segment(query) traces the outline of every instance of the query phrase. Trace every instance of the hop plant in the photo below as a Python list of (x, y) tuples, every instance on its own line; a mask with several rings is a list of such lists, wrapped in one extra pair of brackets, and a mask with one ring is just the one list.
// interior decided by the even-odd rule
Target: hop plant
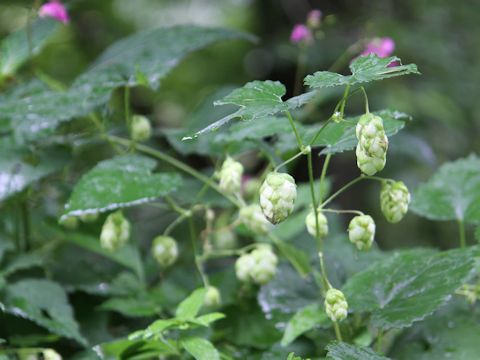
[(245, 225), (249, 230), (258, 235), (263, 235), (267, 234), (271, 227), (271, 225), (264, 215), (262, 211), (260, 205), (253, 204), (241, 208), (239, 214), (240, 219)]
[(242, 175), (244, 170), (242, 164), (234, 160), (230, 157), (227, 157), (223, 163), (220, 172), (219, 171), (220, 182), (219, 184), (221, 189), (227, 193), (231, 194), (235, 194), (240, 192), (241, 188)]
[(216, 287), (212, 286), (209, 286), (205, 294), (204, 301), (204, 305), (208, 307), (219, 307), (221, 304), (221, 295), (219, 291)]
[(277, 224), (285, 220), (290, 215), (293, 210), (296, 197), (296, 186), (294, 178), (285, 173), (272, 172), (268, 174), (260, 189), (260, 203), (263, 212), (267, 219), (273, 224)]
[[(319, 237), (323, 239), (324, 238), (328, 235), (328, 224), (326, 216), (319, 210), (317, 211), (318, 227), (319, 233)], [(316, 229), (315, 212), (312, 210), (306, 217), (305, 222), (308, 233), (313, 236), (316, 237), (316, 233), (317, 233)]]
[(70, 217), (63, 218), (59, 220), (60, 225), (66, 228), (66, 229), (73, 230), (77, 228), (79, 223), (78, 220), (78, 218), (73, 216), (68, 216)]
[(105, 249), (115, 251), (122, 247), (128, 240), (130, 236), (131, 226), (129, 222), (123, 215), (121, 211), (117, 211), (117, 212), (110, 214), (106, 219), (101, 231), (100, 240), (101, 246)]
[(132, 140), (137, 141), (143, 141), (148, 140), (151, 136), (152, 130), (150, 122), (145, 116), (139, 115), (135, 115), (131, 117), (131, 122), (130, 131)]
[(356, 148), (357, 165), (362, 172), (369, 176), (373, 175), (384, 168), (386, 161), (386, 155), (388, 147), (388, 139), (385, 133), (382, 119), (378, 116), (368, 113), (361, 117), (356, 127), (356, 135), (358, 140), (358, 144)]
[(98, 213), (89, 213), (80, 216), (81, 221), (85, 223), (92, 223), (96, 221), (97, 221), (98, 217)]
[(334, 322), (339, 322), (343, 320), (347, 317), (348, 313), (348, 304), (343, 293), (337, 289), (331, 288), (326, 292), (325, 303), (325, 309), (326, 313), (330, 319)]
[(164, 268), (168, 267), (174, 263), (178, 257), (178, 247), (176, 241), (171, 237), (162, 235), (155, 238), (152, 243), (152, 253), (154, 257), (160, 265), (160, 266)]
[(275, 275), (278, 262), (277, 256), (273, 252), (270, 246), (261, 246), (248, 254), (244, 254), (237, 259), (235, 266), (237, 278), (242, 281), (246, 282), (251, 281), (259, 285), (263, 285), (269, 282)]
[(237, 238), (235, 232), (229, 229), (221, 229), (217, 231), (216, 230), (213, 236), (213, 244), (216, 249), (225, 250), (229, 249), (233, 249), (237, 247)]
[(401, 181), (396, 182), (392, 181), (383, 181), (381, 186), (380, 199), (381, 208), (382, 212), (387, 220), (391, 223), (396, 223), (402, 220), (406, 213), (407, 213), (410, 200), (410, 194), (405, 184)]
[(349, 240), (356, 246), (358, 250), (368, 250), (371, 246), (373, 242), (376, 228), (374, 221), (372, 217), (368, 215), (360, 215), (354, 217), (351, 221), (348, 228), (349, 236)]

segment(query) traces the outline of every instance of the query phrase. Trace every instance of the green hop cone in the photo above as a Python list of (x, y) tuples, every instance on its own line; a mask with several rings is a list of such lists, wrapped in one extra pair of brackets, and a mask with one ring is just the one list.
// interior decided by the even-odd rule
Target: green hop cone
[(248, 254), (244, 254), (237, 259), (235, 266), (236, 274), (238, 279), (244, 282), (252, 282), (261, 285), (268, 283), (274, 276), (276, 272), (278, 261), (277, 257), (273, 252), (270, 246), (259, 246), (259, 247)]
[(293, 210), (296, 197), (296, 186), (294, 178), (285, 173), (272, 172), (268, 174), (260, 189), (260, 204), (263, 212), (267, 219), (273, 224), (277, 224), (285, 220), (290, 215)]
[(386, 155), (388, 147), (388, 139), (385, 132), (382, 119), (378, 116), (368, 113), (361, 117), (356, 127), (356, 135), (358, 140), (358, 144), (356, 148), (357, 165), (364, 174), (371, 176), (384, 168), (386, 161)]
[(410, 201), (410, 194), (407, 187), (402, 181), (395, 182), (391, 181), (383, 181), (381, 186), (380, 199), (381, 208), (382, 212), (387, 220), (391, 223), (396, 223), (402, 220), (407, 212)]
[(349, 240), (356, 246), (358, 250), (368, 250), (372, 246), (374, 238), (376, 226), (372, 217), (368, 215), (359, 215), (361, 216), (356, 216), (351, 220), (348, 228), (349, 236)]
[(154, 257), (161, 267), (166, 268), (170, 266), (177, 260), (178, 256), (178, 247), (176, 242), (173, 238), (169, 236), (164, 236), (162, 235), (155, 238), (152, 243), (152, 253)]
[[(328, 234), (328, 224), (326, 216), (319, 209), (317, 212), (318, 225), (319, 231), (319, 236), (321, 239), (325, 238)], [(316, 229), (315, 212), (312, 210), (306, 217), (305, 222), (308, 233), (313, 236), (316, 237)]]
[(139, 142), (147, 140), (151, 137), (152, 130), (150, 122), (145, 116), (138, 115), (134, 115), (131, 119), (130, 133), (132, 140)]
[(221, 295), (219, 291), (216, 287), (212, 286), (209, 286), (205, 294), (204, 301), (204, 305), (208, 307), (219, 307), (221, 304)]
[(219, 185), (221, 189), (227, 193), (232, 194), (240, 193), (242, 176), (244, 170), (242, 164), (234, 160), (230, 157), (227, 157), (223, 163), (221, 169), (219, 173), (220, 180)]
[(239, 213), (239, 217), (243, 224), (251, 231), (255, 234), (259, 235), (263, 235), (267, 234), (271, 227), (271, 225), (264, 215), (259, 205), (253, 204), (241, 208)]
[(348, 313), (348, 304), (343, 293), (339, 289), (330, 288), (327, 292), (325, 298), (325, 309), (326, 313), (330, 319), (334, 322), (339, 322), (343, 320), (347, 317)]
[(250, 255), (252, 254), (243, 254), (236, 260), (235, 267), (236, 277), (241, 281), (246, 282), (250, 281), (250, 277), (251, 269), (254, 267), (255, 263), (255, 259)]
[(101, 246), (105, 249), (112, 251), (116, 251), (117, 250), (127, 243), (130, 236), (131, 226), (129, 222), (123, 215), (121, 211), (117, 211), (117, 212), (110, 214), (106, 219), (101, 231), (100, 240)]
[(234, 249), (236, 248), (238, 243), (236, 233), (229, 229), (221, 229), (219, 230), (214, 232), (213, 237), (213, 244), (216, 249), (223, 250)]

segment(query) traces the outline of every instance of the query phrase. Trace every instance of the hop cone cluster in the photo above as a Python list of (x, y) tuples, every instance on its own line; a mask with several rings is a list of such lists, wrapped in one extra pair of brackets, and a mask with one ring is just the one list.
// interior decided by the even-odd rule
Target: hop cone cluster
[(407, 213), (410, 200), (410, 194), (405, 184), (401, 181), (396, 182), (390, 181), (384, 181), (381, 188), (380, 197), (381, 209), (386, 219), (391, 223), (396, 223), (400, 221), (404, 216)]
[(339, 322), (343, 320), (347, 317), (348, 313), (348, 304), (343, 293), (337, 289), (332, 288), (327, 291), (325, 299), (325, 309), (326, 313), (333, 322)]
[(178, 247), (176, 241), (172, 237), (168, 236), (161, 235), (156, 237), (153, 241), (152, 246), (152, 253), (157, 262), (164, 268), (168, 267), (173, 264), (176, 260), (178, 256)]
[(363, 173), (370, 176), (373, 175), (384, 168), (386, 161), (386, 155), (388, 147), (388, 139), (385, 132), (382, 119), (378, 116), (368, 113), (362, 116), (359, 121), (356, 128), (356, 135), (358, 140), (358, 144), (356, 148), (357, 165)]
[(259, 205), (253, 204), (241, 208), (239, 214), (240, 219), (245, 225), (249, 230), (258, 235), (263, 235), (267, 234), (271, 227), (271, 225), (264, 215)]
[(140, 141), (144, 141), (148, 140), (151, 136), (152, 131), (150, 121), (144, 116), (138, 115), (134, 115), (131, 119), (131, 124), (130, 131), (132, 140), (140, 142)]
[(241, 185), (243, 170), (242, 164), (234, 160), (231, 157), (227, 157), (223, 163), (221, 169), (219, 173), (220, 180), (219, 187), (227, 193), (231, 194), (240, 193)]
[(250, 253), (242, 255), (237, 260), (235, 266), (237, 278), (242, 281), (247, 282), (251, 281), (259, 285), (263, 285), (269, 282), (275, 276), (278, 261), (277, 257), (269, 246), (260, 246)]
[[(323, 239), (324, 238), (328, 235), (328, 224), (326, 216), (319, 209), (317, 212), (318, 225), (319, 229), (319, 237)], [(316, 229), (315, 212), (312, 210), (307, 216), (305, 220), (306, 227), (309, 234), (315, 237), (316, 237)]]
[(289, 174), (273, 172), (268, 174), (260, 189), (260, 203), (263, 212), (267, 219), (273, 224), (277, 224), (285, 220), (290, 215), (293, 210), (296, 197), (296, 187), (295, 180)]
[(113, 251), (116, 251), (128, 242), (130, 236), (131, 226), (128, 220), (123, 216), (122, 212), (118, 211), (117, 212), (110, 214), (106, 219), (101, 231), (100, 240), (101, 246), (105, 249)]
[(361, 215), (353, 218), (350, 223), (348, 228), (349, 236), (350, 241), (356, 246), (358, 250), (368, 250), (372, 246), (374, 238), (376, 226), (372, 217), (368, 215)]

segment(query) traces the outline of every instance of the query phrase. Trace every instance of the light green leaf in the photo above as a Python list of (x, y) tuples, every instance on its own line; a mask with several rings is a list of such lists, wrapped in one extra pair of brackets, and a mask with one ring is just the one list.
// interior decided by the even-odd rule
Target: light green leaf
[(313, 89), (317, 89), (335, 86), (347, 85), (351, 85), (373, 81), (410, 74), (419, 74), (416, 64), (403, 65), (388, 67), (393, 62), (400, 62), (399, 57), (394, 57), (380, 58), (374, 54), (370, 54), (366, 56), (361, 56), (357, 58), (350, 64), (350, 68), (352, 75), (346, 76), (339, 74), (326, 71), (319, 71), (306, 77), (304, 83)]
[(330, 343), (326, 348), (328, 352), (326, 359), (331, 360), (388, 360), (389, 358), (380, 355), (374, 352), (372, 349), (364, 347), (359, 347), (341, 342), (343, 343)]
[(113, 311), (123, 314), (123, 315), (129, 317), (145, 317), (152, 316), (158, 314), (161, 310), (160, 306), (152, 298), (146, 297), (115, 297), (109, 299), (101, 304), (98, 308), (102, 310)]
[(321, 305), (316, 302), (297, 311), (293, 317), (289, 321), (287, 325), (281, 342), (282, 346), (286, 346), (293, 342), (298, 337), (304, 333), (316, 327), (323, 326), (330, 327), (330, 321)]
[(206, 292), (205, 288), (200, 288), (195, 290), (184, 300), (178, 305), (176, 312), (176, 317), (178, 318), (185, 319), (189, 320), (195, 318), (202, 306), (204, 301), (205, 292)]
[(135, 340), (143, 338), (144, 339), (148, 339), (158, 335), (162, 335), (162, 332), (170, 328), (175, 327), (183, 323), (177, 319), (159, 319), (154, 322), (150, 325), (144, 330), (140, 330), (130, 334), (128, 338), (131, 340)]
[(182, 340), (182, 344), (186, 351), (191, 355), (197, 360), (220, 360), (220, 355), (219, 353), (212, 343), (205, 339), (196, 337), (192, 337), (194, 338), (189, 338)]
[(78, 325), (73, 316), (73, 312), (68, 300), (67, 296), (62, 287), (56, 283), (49, 280), (39, 279), (25, 279), (9, 285), (7, 290), (5, 307), (6, 311), (14, 315), (28, 319), (47, 329), (53, 333), (75, 340), (86, 346), (86, 341), (80, 333)]
[[(60, 26), (58, 22), (47, 19), (39, 19), (31, 24), (31, 29), (23, 28), (13, 33), (2, 41), (0, 45), (0, 80), (4, 77), (13, 75), (20, 66), (32, 56), (38, 54), (46, 43), (55, 33)], [(29, 39), (29, 31), (31, 35)]]
[(351, 310), (355, 312), (372, 312), (372, 325), (381, 328), (401, 328), (409, 326), (416, 321), (422, 320), (450, 298), (451, 294), (467, 280), (475, 264), (475, 252), (479, 251), (472, 248), (447, 251), (436, 254), (414, 250), (398, 254), (376, 263), (364, 271), (355, 275), (347, 281), (343, 289)]
[(156, 165), (155, 161), (148, 158), (136, 155), (126, 155), (103, 161), (98, 164), (86, 174), (82, 178), (76, 185), (71, 196), (62, 219), (72, 216), (79, 216), (83, 214), (103, 212), (150, 202), (175, 190), (182, 183), (179, 175), (175, 173), (152, 174), (151, 172)]
[(294, 267), (301, 276), (306, 277), (311, 272), (311, 268), (309, 260), (309, 256), (303, 251), (281, 240), (277, 239), (275, 242), (275, 244), (280, 251), (288, 260)]
[(471, 156), (442, 165), (432, 177), (428, 181), (417, 188), (414, 193), (411, 208), (417, 214), (432, 220), (460, 220), (469, 223), (480, 224), (480, 159), (474, 155)]
[(221, 319), (225, 318), (225, 314), (216, 312), (215, 313), (211, 313), (203, 315), (192, 320), (190, 320), (191, 323), (207, 327), (212, 323)]

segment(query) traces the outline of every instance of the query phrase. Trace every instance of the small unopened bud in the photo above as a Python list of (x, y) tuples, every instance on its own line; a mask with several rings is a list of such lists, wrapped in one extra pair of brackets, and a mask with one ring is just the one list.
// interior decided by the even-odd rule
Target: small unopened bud
[(160, 266), (164, 268), (168, 267), (174, 263), (178, 257), (178, 247), (176, 242), (173, 238), (169, 236), (165, 236), (161, 235), (156, 237), (153, 241), (152, 246), (152, 253), (154, 257), (160, 265)]
[(131, 126), (130, 131), (132, 140), (140, 142), (148, 140), (151, 136), (152, 130), (150, 122), (145, 116), (139, 115), (134, 115), (131, 119)]
[(212, 286), (209, 286), (205, 294), (204, 301), (204, 305), (208, 307), (219, 307), (221, 304), (221, 295), (219, 291), (216, 287)]
[(321, 10), (315, 9), (309, 12), (307, 16), (307, 24), (310, 28), (315, 29), (319, 27), (321, 22), (322, 14)]
[(229, 229), (220, 229), (216, 231), (215, 231), (213, 235), (213, 244), (216, 249), (222, 250), (233, 249), (237, 247), (237, 237), (234, 231), (233, 231)]
[(260, 189), (260, 205), (265, 216), (272, 224), (277, 224), (285, 220), (290, 215), (293, 210), (297, 192), (294, 178), (286, 173), (281, 173), (273, 172), (268, 174)]
[(374, 239), (375, 231), (375, 225), (374, 221), (372, 217), (368, 215), (360, 215), (354, 217), (351, 221), (348, 228), (349, 236), (349, 240), (356, 246), (358, 250), (368, 250), (372, 245)]
[(271, 225), (264, 215), (259, 205), (253, 204), (241, 208), (239, 213), (239, 217), (243, 224), (251, 231), (255, 234), (259, 235), (263, 235), (267, 234), (271, 227)]
[(219, 173), (220, 181), (219, 185), (221, 189), (227, 193), (232, 194), (240, 193), (243, 170), (242, 164), (234, 160), (230, 157), (227, 157), (223, 164)]
[(337, 289), (332, 288), (327, 291), (325, 299), (325, 309), (326, 313), (330, 319), (334, 322), (339, 322), (343, 320), (347, 317), (348, 313), (348, 304), (343, 293)]
[(384, 168), (386, 161), (386, 155), (388, 147), (388, 139), (385, 133), (382, 119), (378, 116), (368, 113), (361, 117), (356, 127), (356, 135), (358, 140), (358, 144), (356, 149), (357, 163), (360, 170), (365, 174), (370, 176), (373, 175)]
[[(328, 222), (326, 216), (319, 210), (317, 211), (318, 227), (319, 232), (318, 235), (321, 239), (325, 238), (328, 234)], [(312, 210), (307, 216), (305, 220), (306, 227), (309, 234), (315, 237), (317, 236), (317, 233), (315, 217), (315, 212)]]
[(110, 214), (106, 219), (101, 232), (100, 238), (101, 246), (105, 249), (113, 251), (117, 250), (127, 243), (130, 236), (131, 225), (127, 219), (123, 215), (121, 211), (117, 211), (117, 212)]
[(408, 210), (408, 206), (410, 201), (410, 194), (405, 184), (401, 181), (396, 182), (390, 181), (383, 181), (381, 189), (380, 196), (381, 209), (386, 219), (391, 223), (396, 223), (400, 221), (404, 217)]

